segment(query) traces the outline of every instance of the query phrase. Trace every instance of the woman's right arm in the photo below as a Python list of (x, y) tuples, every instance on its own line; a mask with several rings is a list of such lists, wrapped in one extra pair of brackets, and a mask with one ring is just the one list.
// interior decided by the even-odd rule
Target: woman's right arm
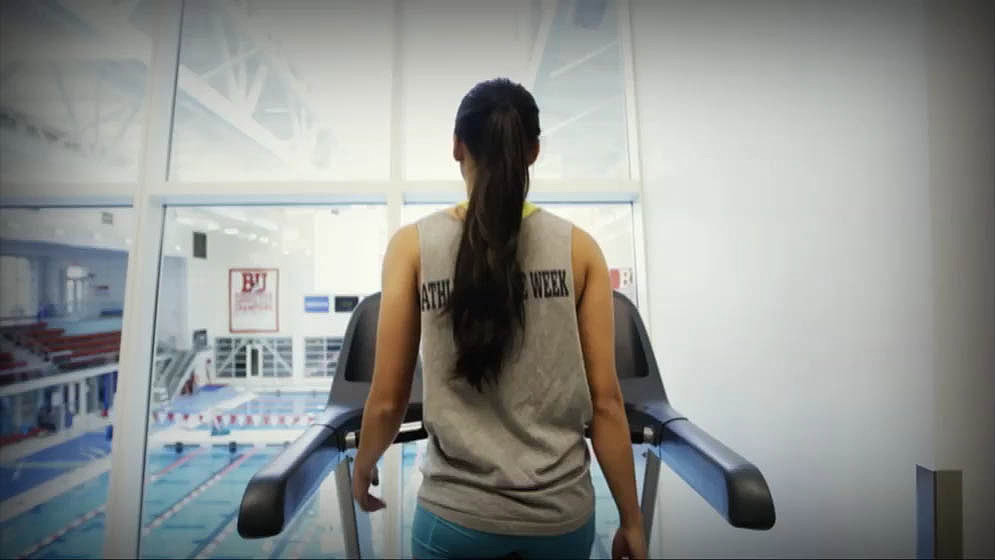
[(613, 557), (645, 558), (647, 553), (642, 516), (636, 493), (635, 474), (629, 428), (615, 366), (614, 346), (613, 299), (610, 278), (604, 257), (595, 241), (585, 232), (575, 228), (574, 242), (575, 270), (583, 270), (583, 286), (577, 304), (578, 326), (593, 409), (593, 415), (590, 428), (593, 449), (619, 511), (621, 527), (613, 543)]

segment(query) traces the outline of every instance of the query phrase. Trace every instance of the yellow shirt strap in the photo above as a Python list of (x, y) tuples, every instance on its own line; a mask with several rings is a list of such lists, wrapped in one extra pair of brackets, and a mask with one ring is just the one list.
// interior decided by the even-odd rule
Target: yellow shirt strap
[[(540, 208), (530, 202), (526, 201), (523, 206), (522, 217), (523, 219), (527, 217), (532, 214)], [(463, 201), (457, 205), (462, 208), (465, 212), (468, 207), (468, 201)]]

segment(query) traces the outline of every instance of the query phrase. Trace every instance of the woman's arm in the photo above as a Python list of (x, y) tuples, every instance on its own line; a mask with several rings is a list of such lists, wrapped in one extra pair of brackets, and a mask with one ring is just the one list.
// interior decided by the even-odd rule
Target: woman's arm
[(419, 253), (417, 229), (413, 226), (406, 226), (398, 231), (389, 243), (383, 264), (381, 301), (378, 323), (374, 372), (371, 389), (365, 404), (353, 479), (354, 496), (362, 509), (372, 511), (386, 507), (383, 502), (369, 494), (369, 487), (374, 478), (373, 470), (377, 462), (396, 437), (407, 409), (420, 338), (420, 316), (418, 292)]
[(636, 483), (629, 428), (615, 366), (613, 297), (608, 269), (599, 247), (589, 235), (578, 229), (574, 235), (574, 254), (580, 265), (574, 268), (584, 270), (584, 282), (577, 306), (578, 326), (593, 409), (593, 415), (590, 428), (593, 449), (619, 511), (621, 528), (613, 544), (613, 557), (645, 558), (646, 550), (642, 516), (636, 493)]

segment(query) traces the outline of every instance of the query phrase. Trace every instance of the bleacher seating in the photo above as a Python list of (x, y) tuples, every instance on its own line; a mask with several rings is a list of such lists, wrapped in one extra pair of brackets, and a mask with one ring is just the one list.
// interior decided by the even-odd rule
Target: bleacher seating
[[(21, 368), (27, 365), (27, 362), (23, 360), (16, 360), (11, 352), (0, 352), (0, 372), (7, 372)], [(12, 376), (4, 375), (4, 378)]]
[[(0, 326), (0, 386), (5, 387), (58, 374), (111, 364), (117, 361), (120, 352), (121, 334), (119, 330), (67, 336), (66, 329), (76, 329), (76, 325), (62, 323), (67, 328), (55, 328), (44, 322), (33, 322), (29, 324)], [(29, 428), (24, 426), (11, 433), (0, 434), (0, 447), (34, 437), (45, 430), (36, 426)], [(82, 332), (105, 326), (94, 323), (81, 325)], [(106, 415), (109, 404), (102, 399), (97, 410)], [(108, 376), (116, 376), (114, 372), (100, 374), (98, 379), (102, 384)]]
[(40, 342), (52, 340), (59, 338), (64, 333), (64, 329), (44, 329), (42, 330), (33, 332), (30, 335), (34, 340)]
[(0, 387), (37, 378), (43, 375), (43, 367), (39, 367), (45, 363), (38, 357), (33, 358), (22, 351), (18, 351), (10, 341), (0, 338)]
[(18, 442), (35, 436), (43, 430), (36, 426), (23, 433), (14, 433), (0, 436), (0, 446), (2, 446)]
[(115, 332), (103, 333), (85, 335), (49, 337), (42, 339), (33, 338), (26, 346), (44, 358), (61, 363), (67, 361), (75, 361), (79, 358), (107, 354), (117, 354), (120, 344), (120, 331)]
[(48, 323), (41, 322), (29, 324), (7, 326), (0, 328), (0, 335), (18, 344), (20, 335), (33, 331), (44, 330)]
[[(63, 328), (49, 328), (46, 322), (33, 323), (0, 328), (0, 334), (4, 338), (48, 363), (57, 366), (57, 371), (68, 371), (106, 364), (117, 360), (120, 348), (121, 331), (114, 331), (77, 335), (66, 335)], [(30, 363), (23, 360), (16, 360), (10, 352), (5, 352), (7, 357), (0, 356), (0, 386), (44, 375), (40, 368), (32, 368)], [(31, 371), (20, 371), (25, 368), (31, 368)]]

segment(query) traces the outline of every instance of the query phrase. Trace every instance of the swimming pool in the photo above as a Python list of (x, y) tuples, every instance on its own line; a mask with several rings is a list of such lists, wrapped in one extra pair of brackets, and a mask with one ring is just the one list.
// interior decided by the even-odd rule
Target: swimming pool
[[(304, 511), (284, 534), (273, 538), (247, 541), (240, 538), (234, 530), (237, 510), (246, 482), (280, 449), (260, 447), (240, 447), (234, 453), (218, 448), (188, 448), (181, 452), (163, 451), (149, 454), (149, 467), (142, 512), (141, 555), (148, 558), (247, 557), (278, 558), (299, 558), (344, 555), (344, 541), (330, 521), (337, 521), (337, 503), (319, 492), (307, 504)], [(104, 473), (69, 490), (53, 499), (0, 525), (0, 547), (5, 555), (34, 558), (99, 558), (103, 556), (104, 518), (109, 473)]]
[[(211, 437), (209, 423), (197, 426), (151, 425), (142, 512), (141, 556), (155, 558), (260, 557), (264, 558), (343, 557), (344, 543), (338, 531), (338, 506), (334, 489), (334, 477), (330, 477), (283, 534), (270, 539), (243, 541), (235, 530), (237, 510), (247, 481), (307, 425), (242, 426), (233, 421), (226, 436)], [(103, 556), (105, 510), (110, 474), (110, 442), (103, 431), (92, 431), (0, 465), (1, 501), (8, 512), (15, 511), (11, 504), (22, 501), (55, 479), (60, 490), (31, 507), (0, 522), (0, 557), (59, 558), (98, 558)], [(175, 399), (168, 410), (178, 416), (219, 412), (243, 418), (306, 416), (322, 411), (328, 398), (324, 391), (272, 391), (258, 392), (222, 387)], [(185, 442), (183, 448), (162, 444), (161, 440)], [(228, 449), (231, 442), (236, 442), (234, 453)], [(212, 443), (196, 443), (197, 438)]]
[[(210, 436), (209, 426), (185, 427), (167, 426), (150, 433), (142, 511), (141, 556), (151, 558), (280, 558), (343, 557), (345, 552), (333, 475), (329, 477), (283, 534), (269, 539), (245, 540), (236, 535), (236, 516), (246, 482), (282, 449), (282, 441), (292, 440), (304, 427), (281, 430), (232, 426), (230, 434), (219, 438)], [(74, 480), (52, 496), (0, 523), (0, 556), (40, 558), (98, 558), (103, 556), (110, 445), (103, 432), (91, 432), (2, 466), (3, 499), (12, 501), (58, 477)], [(308, 391), (255, 393), (228, 389), (200, 392), (192, 398), (178, 398), (171, 410), (192, 415), (200, 410), (224, 409), (225, 413), (238, 415), (307, 414), (322, 410), (326, 397)], [(424, 441), (402, 445), (401, 502), (387, 507), (401, 507), (401, 553), (409, 555), (411, 522), (421, 475), (416, 466)], [(591, 557), (610, 557), (611, 540), (618, 525), (617, 511), (600, 468), (591, 464), (596, 500), (596, 538)], [(384, 512), (369, 516), (373, 535), (384, 535)], [(641, 488), (645, 448), (634, 448), (638, 484)], [(208, 443), (186, 442), (182, 449), (160, 442), (196, 438)], [(228, 442), (237, 442), (233, 452), (228, 449)], [(157, 440), (156, 434), (168, 434)]]

